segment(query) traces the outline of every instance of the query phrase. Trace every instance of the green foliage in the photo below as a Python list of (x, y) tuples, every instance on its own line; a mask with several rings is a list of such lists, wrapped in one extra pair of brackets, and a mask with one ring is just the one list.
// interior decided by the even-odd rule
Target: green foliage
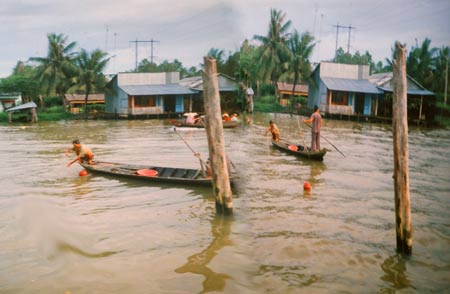
[(247, 87), (256, 88), (258, 64), (257, 60), (256, 47), (249, 44), (248, 40), (245, 40), (242, 45), (240, 49), (240, 55), (238, 72), (236, 75), (241, 82)]
[(153, 62), (151, 62), (146, 58), (139, 63), (138, 67), (137, 72), (147, 72), (151, 73), (162, 72), (173, 72), (175, 71), (180, 72), (180, 78), (190, 77), (195, 76), (201, 75), (201, 71), (194, 66), (193, 66), (188, 69), (184, 68), (181, 62), (176, 59), (170, 63), (168, 60), (165, 60), (161, 63), (159, 65)]
[(273, 95), (271, 96), (275, 95), (275, 86), (272, 84), (266, 83), (261, 85), (259, 91), (260, 89), (260, 95), (262, 96)]
[(3, 123), (8, 122), (8, 114), (5, 112), (0, 112), (0, 123)]
[(50, 33), (47, 36), (49, 43), (47, 57), (30, 57), (29, 60), (38, 64), (36, 75), (41, 83), (46, 86), (46, 91), (47, 97), (50, 93), (57, 94), (64, 94), (71, 85), (72, 81), (72, 78), (76, 72), (76, 69), (73, 61), (76, 56), (76, 52), (73, 52), (77, 44), (74, 42), (68, 43), (68, 37), (61, 34)]
[(25, 66), (22, 62), (19, 61), (16, 66), (14, 70), (12, 75), (6, 78), (0, 80), (0, 92), (7, 93), (21, 93), (24, 102), (31, 101), (36, 98), (40, 92), (41, 85), (35, 77), (34, 78), (35, 74), (33, 68), (29, 66)]
[(284, 109), (277, 101), (276, 97), (271, 95), (265, 95), (267, 96), (258, 97), (258, 99), (255, 99), (254, 104), (254, 110), (260, 112), (282, 112)]
[(46, 111), (48, 110), (41, 112), (38, 111), (38, 120), (41, 121), (53, 121), (64, 120), (68, 120), (76, 118), (77, 117), (73, 114), (67, 112), (62, 108), (53, 108), (52, 106), (51, 111)]
[(376, 66), (372, 59), (371, 55), (367, 50), (362, 56), (359, 51), (356, 51), (355, 54), (345, 53), (341, 46), (337, 51), (336, 54), (335, 62), (337, 63), (350, 64), (365, 65), (369, 65), (372, 73), (375, 70)]
[(311, 55), (314, 48), (315, 44), (313, 44), (314, 37), (307, 32), (300, 35), (296, 29), (289, 40), (288, 39), (287, 45), (289, 52), (287, 59), (284, 64), (286, 71), (280, 76), (280, 80), (290, 82), (288, 83), (296, 84), (308, 82), (310, 80), (311, 70), (311, 65), (309, 59)]
[(64, 104), (59, 96), (49, 96), (51, 97), (47, 97), (43, 98), (43, 100), (45, 107), (49, 108), (57, 106), (61, 106)]
[(288, 31), (291, 25), (291, 21), (286, 21), (286, 14), (281, 11), (282, 10), (271, 9), (270, 13), (271, 15), (268, 34), (265, 36), (255, 35), (254, 39), (262, 43), (259, 52), (258, 62), (260, 66), (259, 69), (259, 76), (263, 82), (270, 82), (268, 81), (277, 82), (281, 74), (283, 61), (288, 54), (288, 50), (286, 44), (289, 38), (289, 34)]

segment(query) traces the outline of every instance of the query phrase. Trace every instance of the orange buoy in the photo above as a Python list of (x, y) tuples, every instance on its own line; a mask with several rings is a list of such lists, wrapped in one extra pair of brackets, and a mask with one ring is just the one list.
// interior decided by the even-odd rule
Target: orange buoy
[(307, 181), (305, 181), (304, 184), (304, 190), (310, 190), (311, 188), (311, 186), (309, 182)]
[(141, 176), (152, 177), (156, 177), (158, 175), (158, 171), (157, 170), (147, 169), (141, 169), (136, 172), (136, 173)]
[(288, 148), (293, 151), (298, 151), (298, 146), (293, 145), (289, 145)]
[(79, 176), (82, 176), (80, 177), (88, 175), (88, 172), (87, 171), (83, 169), (83, 171), (82, 169), (79, 173)]

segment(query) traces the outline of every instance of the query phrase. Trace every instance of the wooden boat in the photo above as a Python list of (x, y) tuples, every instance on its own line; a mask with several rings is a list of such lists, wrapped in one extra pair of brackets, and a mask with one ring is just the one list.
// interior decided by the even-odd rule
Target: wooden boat
[(191, 169), (183, 168), (165, 167), (146, 165), (133, 165), (109, 162), (95, 161), (94, 164), (90, 165), (86, 162), (81, 164), (88, 172), (133, 179), (144, 180), (142, 181), (153, 182), (171, 183), (185, 185), (189, 185), (212, 186), (212, 182), (210, 177), (204, 177), (201, 169)]
[(314, 160), (322, 161), (324, 156), (327, 152), (327, 148), (324, 148), (319, 151), (310, 151), (309, 148), (301, 144), (296, 144), (285, 140), (279, 139), (281, 140), (277, 141), (272, 140), (272, 145), (277, 148), (290, 154), (296, 155), (297, 156)]
[[(177, 127), (196, 128), (205, 128), (205, 126), (201, 123), (192, 124), (188, 124), (184, 122), (181, 122), (173, 120), (169, 120), (169, 123)], [(223, 128), (234, 128), (238, 126), (239, 122), (235, 121), (231, 121), (229, 122), (223, 122)]]

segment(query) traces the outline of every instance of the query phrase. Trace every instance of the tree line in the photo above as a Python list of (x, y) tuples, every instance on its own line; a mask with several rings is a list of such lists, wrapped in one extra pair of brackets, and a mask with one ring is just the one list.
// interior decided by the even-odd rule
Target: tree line
[[(271, 9), (268, 29), (266, 35), (255, 35), (251, 40), (245, 39), (238, 51), (226, 53), (219, 48), (211, 48), (206, 54), (216, 59), (218, 72), (231, 76), (239, 82), (242, 91), (249, 86), (257, 90), (257, 96), (265, 89), (271, 89), (268, 93), (273, 95), (276, 82), (286, 82), (295, 85), (310, 82), (313, 66), (310, 59), (317, 43), (309, 32), (299, 32), (295, 29), (291, 30), (292, 23), (287, 18), (287, 14), (278, 9)], [(68, 37), (62, 34), (48, 33), (48, 51), (46, 57), (30, 57), (27, 62), (19, 61), (10, 76), (0, 80), (0, 92), (21, 92), (25, 101), (40, 100), (44, 97), (55, 96), (62, 98), (65, 93), (85, 93), (85, 103), (90, 93), (104, 92), (107, 81), (104, 71), (110, 59), (107, 53), (97, 49), (90, 52), (83, 49), (79, 52), (74, 52), (77, 42), (69, 42)], [(448, 110), (448, 106), (443, 103), (445, 89), (448, 78), (449, 47), (435, 48), (431, 47), (431, 40), (427, 38), (421, 44), (417, 44), (409, 50), (407, 58), (407, 73), (427, 89), (436, 93), (439, 106)], [(339, 47), (334, 58), (326, 61), (349, 64), (362, 64), (369, 65), (371, 74), (392, 71), (393, 49), (391, 58), (386, 58), (385, 62), (373, 60), (369, 50), (362, 54), (358, 51), (353, 54), (345, 52)], [(200, 75), (203, 65), (199, 64), (198, 68), (194, 66), (187, 68), (177, 58), (172, 61), (165, 60), (159, 64), (142, 59), (137, 68), (128, 72), (152, 72), (179, 71), (182, 78)]]

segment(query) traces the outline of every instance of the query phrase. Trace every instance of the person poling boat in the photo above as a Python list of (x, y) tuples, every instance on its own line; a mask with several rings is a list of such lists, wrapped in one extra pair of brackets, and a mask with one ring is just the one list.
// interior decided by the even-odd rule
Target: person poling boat
[[(322, 117), (321, 117), (319, 108), (316, 104), (314, 107), (314, 112), (309, 119), (307, 119), (303, 120), (304, 123), (308, 125), (311, 129), (311, 140), (312, 138), (311, 147), (311, 151), (320, 151), (320, 136), (324, 139), (336, 149), (341, 155), (345, 157), (345, 154), (339, 150), (336, 146), (327, 139), (320, 134), (320, 132), (322, 125)], [(312, 126), (311, 126), (307, 123), (311, 123), (312, 121)]]
[(303, 122), (306, 123), (312, 123), (311, 130), (311, 151), (320, 151), (320, 132), (322, 125), (322, 117), (321, 117), (319, 108), (316, 104), (314, 107), (314, 112), (309, 119), (304, 119)]

